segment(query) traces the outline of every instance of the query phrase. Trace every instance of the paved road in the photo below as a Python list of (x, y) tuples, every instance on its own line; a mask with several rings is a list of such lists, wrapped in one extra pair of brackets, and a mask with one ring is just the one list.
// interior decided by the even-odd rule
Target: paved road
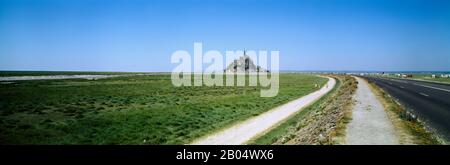
[(450, 85), (419, 81), (413, 80), (389, 78), (371, 77), (364, 77), (368, 80), (374, 82), (395, 98), (409, 109), (413, 110), (416, 114), (430, 126), (436, 130), (442, 137), (448, 141), (450, 141)]
[(262, 114), (242, 122), (231, 127), (218, 132), (211, 135), (206, 136), (197, 140), (192, 143), (194, 145), (237, 145), (244, 144), (256, 136), (259, 135), (272, 128), (276, 125), (315, 101), (333, 89), (335, 85), (335, 79), (329, 78), (328, 83), (323, 87), (321, 89), (295, 100), (268, 111)]

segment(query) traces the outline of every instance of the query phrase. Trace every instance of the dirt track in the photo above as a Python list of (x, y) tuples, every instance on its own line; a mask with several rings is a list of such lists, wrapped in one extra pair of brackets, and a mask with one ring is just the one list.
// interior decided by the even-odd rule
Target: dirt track
[(191, 143), (194, 145), (235, 145), (244, 144), (251, 139), (256, 136), (261, 134), (275, 126), (277, 124), (286, 119), (308, 105), (309, 105), (333, 89), (336, 83), (334, 78), (328, 78), (329, 80), (326, 85), (319, 90), (280, 106), (266, 112), (262, 114), (242, 122), (218, 132), (199, 139)]
[(395, 134), (394, 128), (386, 113), (384, 108), (380, 101), (379, 101), (369, 87), (366, 81), (360, 78), (356, 77), (358, 82), (358, 86), (354, 99), (356, 103), (353, 109), (352, 116), (352, 121), (347, 125), (346, 142), (347, 144), (364, 145), (379, 145), (396, 144), (400, 144)]

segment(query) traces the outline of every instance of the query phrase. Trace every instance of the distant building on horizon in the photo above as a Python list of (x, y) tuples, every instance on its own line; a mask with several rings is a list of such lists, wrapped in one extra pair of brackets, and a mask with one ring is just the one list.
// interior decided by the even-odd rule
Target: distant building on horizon
[(230, 64), (228, 66), (224, 71), (226, 73), (251, 73), (266, 72), (270, 72), (270, 71), (263, 68), (254, 64), (253, 60), (248, 56), (247, 56), (245, 51), (244, 50), (244, 55), (235, 60)]

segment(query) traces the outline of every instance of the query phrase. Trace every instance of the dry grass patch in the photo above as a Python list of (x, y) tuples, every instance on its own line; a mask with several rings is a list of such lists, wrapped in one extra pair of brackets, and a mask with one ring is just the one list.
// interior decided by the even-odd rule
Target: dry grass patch
[(350, 119), (349, 110), (352, 104), (351, 98), (356, 89), (356, 80), (350, 76), (338, 75), (332, 75), (333, 78), (337, 79), (337, 83), (334, 89), (329, 93), (311, 105), (307, 107), (298, 113), (264, 135), (249, 143), (252, 144), (320, 144), (336, 144), (345, 136), (345, 132), (343, 132), (346, 123), (348, 123)]

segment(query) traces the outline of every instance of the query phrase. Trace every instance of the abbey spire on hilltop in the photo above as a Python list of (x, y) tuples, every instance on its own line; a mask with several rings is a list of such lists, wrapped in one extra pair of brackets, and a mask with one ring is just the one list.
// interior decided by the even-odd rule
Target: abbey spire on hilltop
[(224, 71), (224, 72), (229, 73), (245, 73), (264, 72), (269, 72), (269, 71), (259, 66), (255, 65), (252, 59), (247, 55), (246, 56), (246, 51), (244, 51), (244, 55), (235, 60), (230, 64), (228, 66)]

